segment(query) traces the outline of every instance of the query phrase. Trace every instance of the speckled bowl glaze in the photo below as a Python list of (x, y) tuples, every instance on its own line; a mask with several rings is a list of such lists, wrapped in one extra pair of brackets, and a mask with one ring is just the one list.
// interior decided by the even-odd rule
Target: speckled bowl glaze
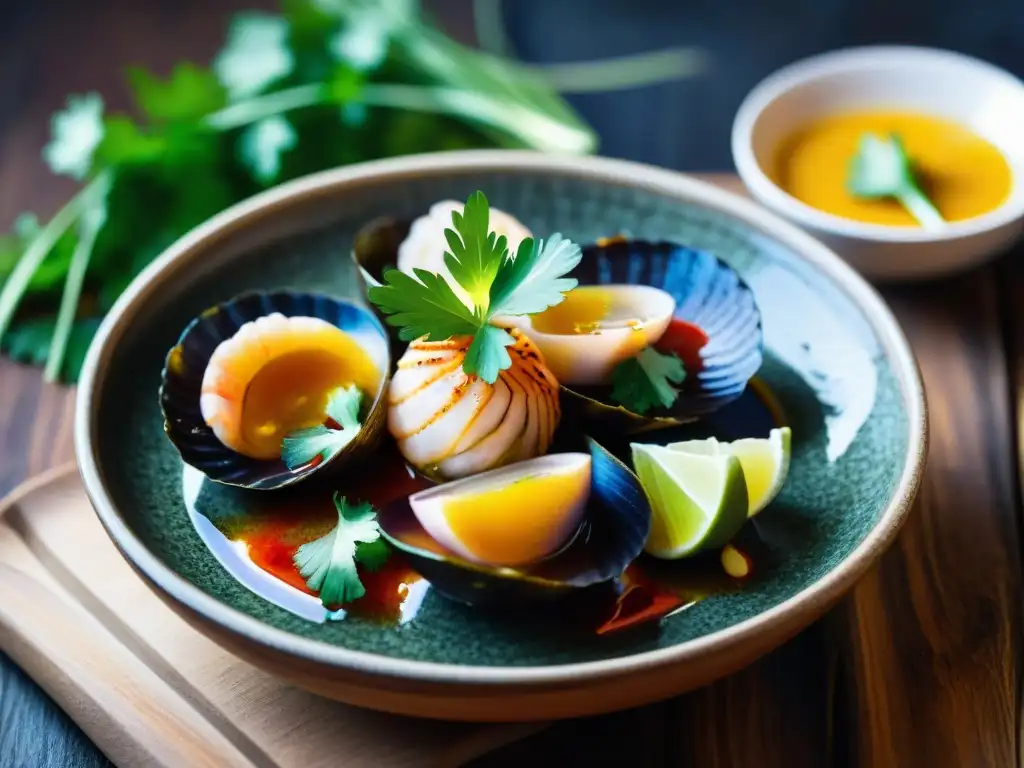
[[(75, 429), (76, 447), (85, 486), (105, 528), (128, 561), (169, 605), (209, 636), (257, 666), (315, 692), (361, 706), (419, 716), (471, 720), (532, 720), (576, 716), (629, 707), (675, 695), (737, 670), (797, 633), (837, 601), (895, 538), (918, 487), (926, 450), (926, 409), (914, 358), (894, 318), (872, 288), (823, 245), (753, 203), (686, 176), (623, 161), (546, 156), (527, 152), (474, 151), (401, 158), (348, 167), (298, 180), (239, 204), (187, 235), (135, 280), (105, 320), (87, 359), (79, 387)], [(189, 320), (207, 307), (247, 290), (314, 290), (359, 300), (361, 287), (348, 256), (356, 230), (376, 216), (414, 216), (441, 198), (463, 199), (477, 188), (540, 236), (556, 231), (584, 244), (616, 231), (638, 238), (670, 240), (711, 252), (735, 267), (754, 294), (762, 315), (765, 360), (748, 389), (771, 391), (777, 411), (793, 431), (790, 477), (776, 501), (753, 520), (759, 542), (755, 577), (745, 589), (715, 596), (638, 630), (605, 636), (568, 634), (557, 624), (525, 625), (450, 602), (432, 591), (424, 595), (415, 619), (395, 629), (350, 617), (336, 622), (286, 609), (263, 597), (260, 585), (237, 579), (230, 559), (206, 545), (210, 518), (230, 514), (246, 492), (210, 482), (184, 463), (163, 433), (157, 393), (164, 356)], [(743, 397), (721, 411), (742, 407)]]

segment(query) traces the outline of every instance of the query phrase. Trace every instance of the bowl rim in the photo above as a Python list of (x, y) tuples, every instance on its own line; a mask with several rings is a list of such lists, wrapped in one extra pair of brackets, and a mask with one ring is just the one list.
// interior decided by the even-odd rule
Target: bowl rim
[[(547, 154), (528, 150), (466, 150), (405, 156), (351, 165), (302, 177), (256, 195), (229, 208), (189, 232), (154, 261), (128, 286), (101, 324), (83, 367), (75, 404), (74, 439), (80, 474), (90, 501), (112, 541), (130, 563), (167, 596), (212, 624), (260, 646), (304, 661), (373, 677), (447, 685), (545, 687), (614, 678), (681, 663), (691, 663), (751, 644), (769, 629), (799, 631), (839, 599), (895, 539), (920, 485), (928, 444), (927, 407), (919, 369), (902, 329), (876, 290), (833, 252), (801, 230), (749, 200), (690, 176), (624, 160)], [(229, 234), (296, 205), (349, 190), (430, 175), (442, 176), (460, 173), (532, 173), (639, 188), (719, 211), (779, 242), (834, 283), (865, 315), (897, 376), (907, 410), (907, 449), (898, 482), (871, 530), (843, 560), (816, 582), (771, 608), (725, 629), (673, 646), (610, 659), (556, 665), (518, 666), (475, 666), (411, 660), (355, 650), (304, 637), (270, 626), (206, 593), (163, 563), (132, 531), (108, 494), (98, 461), (96, 415), (111, 359), (135, 312), (167, 282), (182, 277), (190, 265)]]
[(963, 240), (1009, 225), (1024, 216), (1024, 178), (1012, 168), (1011, 191), (1007, 199), (995, 208), (981, 215), (947, 224), (940, 229), (932, 230), (914, 227), (898, 227), (860, 222), (816, 209), (786, 192), (767, 176), (754, 154), (753, 137), (758, 122), (765, 109), (780, 97), (828, 76), (853, 72), (877, 70), (880, 77), (892, 67), (910, 63), (920, 66), (953, 66), (1016, 89), (1024, 102), (1024, 81), (1007, 71), (981, 59), (949, 50), (928, 47), (879, 45), (845, 48), (800, 59), (775, 71), (759, 82), (745, 97), (735, 115), (731, 132), (731, 153), (739, 175), (759, 200), (805, 228), (876, 243), (933, 243)]

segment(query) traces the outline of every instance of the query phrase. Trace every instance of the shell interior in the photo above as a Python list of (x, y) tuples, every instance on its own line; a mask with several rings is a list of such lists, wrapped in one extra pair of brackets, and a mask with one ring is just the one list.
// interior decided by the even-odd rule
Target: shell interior
[(351, 256), (358, 270), (365, 287), (380, 285), (383, 273), (388, 268), (397, 268), (399, 247), (409, 234), (412, 223), (411, 220), (381, 217), (366, 223), (357, 233), (354, 239)]

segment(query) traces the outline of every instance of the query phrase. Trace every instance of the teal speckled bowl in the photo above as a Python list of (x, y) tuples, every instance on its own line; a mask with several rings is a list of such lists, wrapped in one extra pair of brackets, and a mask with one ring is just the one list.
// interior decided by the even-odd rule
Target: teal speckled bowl
[[(258, 666), (326, 696), (368, 707), (421, 716), (475, 720), (533, 720), (610, 711), (674, 695), (738, 669), (798, 632), (840, 598), (894, 539), (917, 489), (927, 447), (925, 401), (915, 362), (893, 315), (869, 286), (825, 247), (752, 203), (685, 176), (625, 162), (500, 151), (476, 151), (401, 158), (338, 169), (286, 184), (232, 208), (183, 238), (133, 283), (104, 322), (84, 368), (77, 403), (75, 442), (85, 486), (101, 520), (124, 556), (170, 606), (214, 639)], [(416, 216), (440, 198), (462, 199), (478, 188), (542, 237), (556, 230), (581, 243), (622, 231), (640, 237), (669, 239), (712, 251), (736, 267), (755, 294), (763, 316), (766, 358), (758, 377), (778, 398), (794, 433), (790, 476), (779, 498), (755, 520), (762, 547), (748, 588), (708, 599), (635, 632), (579, 637), (469, 609), (428, 592), (414, 620), (395, 628), (357, 619), (326, 621), (280, 607), (234, 577), (229, 556), (215, 556), (190, 514), (199, 491), (162, 429), (157, 392), (163, 356), (193, 315), (243, 290), (290, 287), (359, 298), (360, 285), (348, 255), (354, 233), (367, 219), (386, 214)]]

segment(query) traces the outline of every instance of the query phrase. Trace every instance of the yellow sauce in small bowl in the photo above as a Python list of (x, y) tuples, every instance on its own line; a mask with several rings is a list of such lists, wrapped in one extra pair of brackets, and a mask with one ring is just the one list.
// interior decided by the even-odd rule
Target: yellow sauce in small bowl
[(846, 183), (850, 160), (856, 152), (860, 138), (866, 133), (899, 135), (921, 187), (947, 221), (958, 221), (979, 216), (997, 208), (1007, 200), (1012, 189), (1013, 175), (1009, 164), (998, 148), (958, 123), (941, 118), (912, 112), (865, 111), (836, 114), (816, 121), (797, 131), (782, 142), (775, 153), (773, 167), (764, 169), (773, 182), (793, 197), (822, 212), (870, 224), (917, 227), (918, 223), (896, 200), (868, 200), (857, 198), (847, 190)]

